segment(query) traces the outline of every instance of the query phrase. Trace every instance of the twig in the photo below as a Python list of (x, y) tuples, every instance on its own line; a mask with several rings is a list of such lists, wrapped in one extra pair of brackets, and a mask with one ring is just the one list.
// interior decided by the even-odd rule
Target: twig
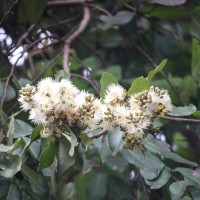
[[(51, 1), (47, 3), (47, 6), (50, 6), (48, 7), (53, 6), (60, 6), (72, 4), (83, 4), (87, 1), (83, 0), (64, 0), (66, 1), (62, 0), (58, 0), (56, 1)], [(87, 2), (93, 2), (91, 0)]]
[(25, 53), (24, 50), (13, 65), (12, 65), (10, 73), (6, 81), (3, 93), (3, 96), (1, 102), (1, 108), (2, 108), (4, 103), (6, 99), (8, 89), (9, 83), (13, 75), (14, 71), (15, 68), (19, 60), (23, 55)]
[(98, 133), (91, 136), (90, 135), (90, 139), (98, 138), (107, 133), (107, 130), (104, 129)]
[[(66, 73), (67, 73), (69, 78), (70, 78), (70, 74), (69, 65), (68, 61), (70, 53), (70, 46), (73, 41), (84, 31), (88, 24), (90, 20), (90, 10), (88, 6), (86, 4), (84, 7), (84, 12), (82, 21), (81, 21), (79, 26), (73, 34), (72, 34), (65, 40), (64, 47), (63, 64), (63, 68)], [(85, 0), (85, 3), (87, 3), (87, 0)]]
[(71, 73), (71, 77), (77, 77), (82, 79), (89, 83), (94, 89), (99, 96), (99, 88), (92, 80), (85, 78), (85, 77), (78, 74)]
[(2, 24), (5, 18), (11, 11), (14, 6), (15, 5), (20, 1), (18, 0), (17, 0), (13, 2), (11, 6), (6, 13), (5, 13), (0, 22), (0, 24)]
[(162, 118), (162, 119), (173, 120), (173, 121), (177, 121), (182, 122), (180, 121), (185, 122), (198, 123), (200, 123), (200, 120), (196, 119), (183, 118), (173, 117), (165, 116), (163, 117)]

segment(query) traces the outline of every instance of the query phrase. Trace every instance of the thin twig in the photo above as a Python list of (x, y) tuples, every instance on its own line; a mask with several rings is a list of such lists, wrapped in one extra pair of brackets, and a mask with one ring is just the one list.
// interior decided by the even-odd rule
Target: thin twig
[[(82, 21), (81, 21), (79, 26), (74, 33), (69, 36), (65, 41), (64, 45), (63, 64), (63, 68), (66, 73), (67, 73), (69, 78), (70, 78), (69, 61), (68, 61), (70, 53), (70, 46), (73, 41), (84, 31), (88, 24), (90, 20), (91, 16), (90, 11), (90, 7), (89, 9), (88, 5), (84, 5), (84, 12)], [(87, 0), (85, 0), (85, 3), (87, 3)]]
[(104, 129), (98, 133), (91, 136), (90, 135), (90, 139), (98, 138), (101, 137), (101, 136), (106, 134), (107, 132), (108, 131)]
[(166, 116), (162, 117), (162, 119), (173, 120), (173, 121), (186, 122), (196, 123), (200, 123), (200, 120), (196, 119), (185, 118), (173, 117)]
[[(47, 6), (51, 7), (52, 6), (60, 6), (72, 4), (83, 4), (87, 1), (83, 0), (64, 0), (66, 1), (62, 0), (59, 0), (55, 1), (51, 1), (47, 3)], [(87, 2), (93, 2), (91, 0)]]
[(11, 6), (6, 13), (5, 13), (0, 22), (0, 24), (2, 24), (6, 16), (10, 14), (12, 9), (14, 6), (15, 5), (20, 1), (18, 0), (17, 0), (13, 2)]

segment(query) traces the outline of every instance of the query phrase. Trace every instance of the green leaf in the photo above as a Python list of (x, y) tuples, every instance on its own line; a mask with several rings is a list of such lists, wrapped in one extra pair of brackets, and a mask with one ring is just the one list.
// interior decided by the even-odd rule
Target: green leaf
[(32, 134), (33, 129), (30, 125), (25, 122), (21, 120), (17, 119), (16, 121), (15, 119), (14, 126), (15, 127), (14, 134), (14, 138), (17, 138), (30, 135)]
[(13, 145), (8, 146), (1, 144), (0, 145), (0, 152), (7, 153), (13, 150), (15, 150), (19, 148), (21, 146), (22, 142), (20, 138), (16, 141), (15, 142)]
[(133, 94), (141, 92), (145, 90), (148, 90), (150, 86), (149, 84), (149, 80), (148, 82), (143, 76), (141, 77), (140, 77), (134, 80), (131, 86), (128, 91), (129, 94)]
[(114, 84), (118, 85), (119, 84), (118, 81), (112, 74), (104, 72), (102, 75), (101, 79), (100, 80), (101, 88), (100, 93), (100, 97), (103, 99), (105, 95), (107, 88), (109, 85)]
[(59, 176), (62, 176), (65, 172), (68, 169), (74, 164), (75, 160), (75, 155), (71, 156), (69, 154), (71, 144), (70, 143), (65, 137), (61, 137), (61, 139), (59, 143), (59, 161), (58, 159), (59, 164), (59, 168), (58, 170)]
[(9, 159), (8, 159), (1, 157), (0, 160), (0, 174), (4, 177), (8, 178), (12, 178), (17, 172), (21, 170), (22, 161), (21, 160), (18, 156), (13, 156)]
[(93, 176), (91, 180), (88, 182), (87, 186), (89, 193), (89, 199), (96, 199), (101, 200), (101, 199), (103, 200), (106, 194), (107, 190), (107, 175), (102, 173), (97, 173), (97, 174)]
[(155, 169), (157, 169), (157, 171), (152, 171), (141, 169), (140, 170), (141, 175), (146, 179), (150, 180), (154, 179), (159, 176), (160, 171), (162, 170), (164, 166), (163, 162), (161, 162), (159, 158), (150, 152), (146, 151), (148, 152), (145, 152), (145, 156), (147, 160), (147, 161), (150, 165), (154, 166)]
[(171, 197), (172, 200), (178, 200), (183, 194), (185, 190), (187, 185), (186, 185), (185, 181), (178, 181), (180, 182), (175, 182), (170, 185), (169, 189)]
[[(7, 93), (5, 101), (8, 101), (14, 98), (15, 98), (16, 94), (15, 90), (13, 89), (14, 88), (9, 85), (8, 86)], [(5, 85), (5, 83), (2, 83), (0, 80), (0, 99), (2, 99), (4, 91)]]
[(189, 185), (194, 185), (194, 186), (199, 188), (200, 190), (200, 171), (199, 169), (193, 170), (192, 169), (179, 167), (180, 168), (177, 168), (173, 171), (179, 172), (183, 175), (188, 186)]
[(40, 159), (39, 163), (40, 162), (39, 166), (41, 170), (42, 169), (48, 167), (53, 163), (55, 157), (58, 152), (58, 145), (55, 141), (54, 143), (51, 143), (41, 154)]
[(48, 1), (49, 0), (32, 0), (26, 1), (28, 0), (23, 0), (23, 3), (26, 14), (28, 17), (31, 23), (32, 21), (33, 23), (37, 21), (41, 17), (43, 13), (45, 8)]
[(184, 77), (180, 86), (180, 94), (182, 98), (183, 99), (185, 104), (186, 104), (190, 103), (191, 97), (197, 98), (197, 93), (198, 85), (194, 77), (187, 75), (189, 76)]
[(155, 3), (167, 6), (171, 6), (180, 5), (184, 4), (186, 1), (187, 0), (169, 0), (165, 1), (161, 0), (151, 0), (151, 3)]
[(190, 104), (189, 106), (179, 107), (173, 106), (172, 111), (173, 112), (168, 113), (168, 115), (175, 116), (189, 116), (196, 111), (196, 107), (194, 105)]
[(156, 168), (154, 164), (150, 163), (149, 162), (149, 161), (140, 150), (136, 150), (132, 151), (128, 150), (122, 150), (121, 152), (124, 158), (130, 163), (140, 168), (141, 169), (143, 169), (152, 173), (160, 174), (159, 173), (160, 170), (157, 167)]
[(197, 166), (197, 164), (188, 160), (187, 160), (175, 153), (171, 152), (169, 148), (166, 148), (166, 143), (161, 141), (156, 140), (152, 135), (148, 135), (147, 140), (148, 141), (144, 144), (145, 148), (155, 154), (158, 154), (175, 161), (176, 162), (186, 164), (193, 166)]
[(8, 128), (7, 134), (6, 134), (8, 138), (8, 143), (6, 144), (11, 145), (13, 144), (14, 130), (15, 129), (14, 124), (14, 117), (12, 114), (11, 117)]
[(37, 173), (25, 165), (22, 165), (21, 170), (22, 173), (24, 177), (26, 177), (31, 183), (32, 184), (36, 186), (36, 187), (40, 187), (38, 185), (38, 177)]
[(65, 185), (63, 184), (59, 187), (58, 188), (57, 194), (58, 198), (58, 200), (68, 200), (75, 199), (76, 195), (76, 192), (74, 183), (68, 183)]
[(135, 14), (133, 12), (129, 11), (120, 11), (115, 14), (117, 15), (112, 16), (114, 15), (101, 15), (99, 18), (101, 21), (110, 26), (123, 25), (129, 23), (133, 18)]
[(1, 179), (0, 184), (0, 199), (5, 200), (22, 200), (22, 195), (20, 190), (17, 184), (11, 182), (7, 179)]
[(148, 75), (147, 79), (149, 82), (150, 84), (151, 81), (157, 73), (163, 70), (167, 62), (167, 59), (164, 59), (159, 65), (157, 68), (149, 72)]
[(200, 118), (200, 111), (196, 111), (191, 114), (194, 116)]
[(86, 133), (81, 134), (80, 136), (82, 143), (84, 146), (87, 152), (87, 148), (88, 148), (91, 143), (92, 145), (92, 139), (90, 139)]
[(165, 166), (163, 170), (162, 170), (160, 175), (157, 178), (153, 180), (149, 180), (145, 179), (146, 184), (148, 184), (149, 185), (151, 189), (158, 189), (165, 185), (167, 183), (171, 176), (171, 169)]
[(199, 40), (198, 40), (194, 38), (192, 40), (192, 75), (200, 75), (200, 56), (199, 58), (200, 52), (200, 47)]
[(122, 146), (123, 139), (122, 141), (123, 132), (119, 130), (115, 129), (117, 130), (112, 130), (108, 131), (108, 141), (110, 148), (113, 152), (117, 153), (118, 151)]

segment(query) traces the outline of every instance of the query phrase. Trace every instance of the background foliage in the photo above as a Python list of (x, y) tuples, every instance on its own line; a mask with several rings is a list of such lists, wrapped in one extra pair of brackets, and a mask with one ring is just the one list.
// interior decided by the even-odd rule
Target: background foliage
[[(191, 122), (191, 118), (199, 118), (200, 98), (199, 86), (200, 82), (200, 4), (198, 0), (170, 0), (166, 1), (158, 0), (144, 1), (130, 0), (80, 1), (76, 0), (72, 1), (28, 0), (1, 0), (0, 5), (0, 98), (1, 102), (0, 115), (0, 179), (0, 199), (110, 199), (180, 199), (184, 200), (199, 199), (200, 195), (200, 172), (198, 167), (200, 158), (200, 148), (199, 123)], [(162, 119), (156, 122), (155, 127), (161, 127), (160, 131), (154, 134), (149, 134), (144, 150), (126, 151), (119, 148), (120, 134), (116, 133), (110, 133), (92, 140), (85, 134), (81, 134), (76, 131), (76, 136), (69, 141), (63, 136), (59, 142), (51, 143), (44, 139), (40, 139), (41, 126), (35, 127), (28, 119), (28, 114), (20, 111), (17, 101), (17, 95), (20, 88), (28, 83), (35, 83), (43, 77), (54, 76), (58, 78), (70, 76), (63, 71), (63, 53), (64, 41), (74, 33), (82, 19), (84, 6), (90, 6), (91, 19), (85, 31), (71, 43), (71, 51), (69, 59), (71, 80), (78, 88), (93, 92), (97, 96), (103, 93), (109, 83), (118, 80), (130, 92), (136, 92), (144, 89), (148, 83), (168, 90), (175, 106), (173, 116), (169, 116), (170, 119)], [(185, 121), (175, 121), (173, 117), (183, 117), (188, 116)], [(83, 144), (76, 147), (76, 139)], [(155, 69), (160, 62), (159, 68)]]

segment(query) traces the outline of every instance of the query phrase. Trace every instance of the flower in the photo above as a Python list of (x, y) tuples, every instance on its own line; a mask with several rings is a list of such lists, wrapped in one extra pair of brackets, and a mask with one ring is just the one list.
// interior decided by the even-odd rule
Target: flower
[(127, 96), (127, 92), (126, 91), (123, 87), (119, 85), (112, 84), (110, 85), (109, 85), (107, 89), (105, 94), (104, 101), (105, 104), (109, 104), (114, 105), (118, 103), (122, 104), (125, 103), (125, 100)]

